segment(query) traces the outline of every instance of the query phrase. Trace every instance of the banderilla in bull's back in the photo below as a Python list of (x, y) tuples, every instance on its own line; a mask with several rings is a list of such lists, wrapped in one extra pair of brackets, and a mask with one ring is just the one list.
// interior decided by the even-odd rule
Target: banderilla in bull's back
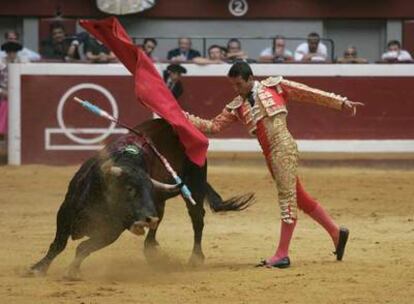
[(158, 156), (168, 172), (170, 173), (177, 184), (180, 187), (182, 195), (187, 199), (194, 205), (196, 204), (192, 196), (190, 191), (187, 186), (183, 183), (181, 178), (177, 174), (168, 161), (158, 150), (151, 142), (151, 141), (147, 139), (145, 135), (122, 123), (117, 119), (102, 109), (88, 101), (83, 100), (77, 97), (74, 97), (74, 100), (81, 104), (85, 108), (91, 112), (110, 121), (111, 121), (137, 135), (142, 137), (148, 144), (157, 156)]

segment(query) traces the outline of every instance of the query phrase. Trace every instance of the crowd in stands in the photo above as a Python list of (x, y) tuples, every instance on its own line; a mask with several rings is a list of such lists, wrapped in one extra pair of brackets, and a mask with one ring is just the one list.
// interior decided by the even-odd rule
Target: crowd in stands
[[(261, 51), (260, 56), (257, 60), (250, 57), (242, 48), (240, 40), (236, 38), (230, 39), (226, 46), (222, 46), (214, 44), (208, 48), (207, 57), (202, 57), (199, 51), (192, 49), (191, 38), (182, 38), (178, 39), (178, 47), (168, 52), (167, 57), (167, 62), (178, 63), (194, 63), (202, 65), (210, 64), (231, 63), (241, 60), (250, 63), (290, 63), (294, 62), (309, 63), (317, 63), (330, 62), (327, 46), (322, 42), (319, 34), (313, 32), (308, 35), (307, 41), (298, 45), (294, 52), (286, 48), (286, 39), (282, 36), (276, 36), (273, 40), (273, 44)], [(400, 42), (395, 39), (387, 43), (387, 48), (378, 62), (392, 63), (407, 62), (413, 62), (413, 58), (408, 51), (402, 49)], [(348, 46), (343, 53), (342, 57), (337, 58), (334, 62), (339, 63), (368, 63), (367, 59), (358, 56), (357, 48), (354, 46)], [(157, 45), (157, 41), (152, 38), (147, 38), (142, 45), (143, 49), (154, 62), (161, 61), (153, 57), (152, 54)], [(151, 40), (151, 48), (148, 50), (145, 42)]]
[[(275, 36), (272, 44), (261, 51), (259, 58), (252, 58), (242, 47), (241, 41), (236, 38), (229, 39), (226, 46), (214, 44), (208, 47), (207, 57), (203, 57), (199, 51), (193, 48), (191, 39), (187, 37), (179, 38), (177, 47), (169, 51), (164, 58), (158, 58), (153, 55), (158, 44), (155, 38), (145, 38), (141, 46), (147, 55), (155, 62), (163, 62), (178, 63), (191, 62), (202, 65), (210, 64), (229, 63), (240, 60), (246, 61), (250, 63), (280, 63), (301, 62), (305, 63), (316, 62), (332, 62), (331, 56), (329, 56), (327, 47), (321, 40), (317, 33), (310, 33), (305, 42), (299, 44), (294, 51), (287, 49), (285, 36)], [(68, 62), (80, 60), (93, 63), (106, 63), (117, 62), (116, 56), (101, 43), (86, 32), (82, 32), (74, 36), (67, 35), (63, 23), (55, 22), (50, 25), (48, 38), (40, 42), (39, 53), (22, 46), (19, 35), (16, 31), (9, 31), (4, 34), (5, 41), (1, 47), (0, 60), (3, 66), (6, 62), (52, 61), (64, 61)], [(396, 40), (388, 41), (386, 50), (378, 61), (383, 62), (412, 62), (413, 58), (408, 51), (402, 49), (400, 42)], [(345, 49), (342, 57), (338, 58), (333, 62), (342, 63), (368, 63), (367, 59), (359, 57), (356, 46), (350, 46)]]

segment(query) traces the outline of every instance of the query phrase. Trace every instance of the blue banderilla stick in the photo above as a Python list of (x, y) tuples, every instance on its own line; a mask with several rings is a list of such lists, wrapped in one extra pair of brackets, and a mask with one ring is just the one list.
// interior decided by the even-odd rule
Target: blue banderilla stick
[(87, 101), (81, 99), (77, 97), (74, 97), (75, 102), (76, 101), (85, 108), (96, 115), (104, 118), (115, 123), (120, 126), (144, 138), (151, 148), (161, 161), (165, 167), (168, 172), (170, 173), (177, 184), (181, 185), (180, 188), (182, 195), (187, 199), (194, 205), (197, 205), (193, 198), (189, 189), (183, 182), (176, 172), (172, 167), (168, 161), (157, 149), (145, 135), (122, 123), (117, 119), (108, 113), (97, 106)]

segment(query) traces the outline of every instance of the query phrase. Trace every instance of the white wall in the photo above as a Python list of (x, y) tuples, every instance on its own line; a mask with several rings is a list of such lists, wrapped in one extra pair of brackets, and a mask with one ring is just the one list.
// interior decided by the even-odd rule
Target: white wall
[(382, 53), (386, 42), (386, 20), (330, 20), (324, 22), (325, 36), (334, 40), (335, 44), (335, 57), (341, 57), (346, 48), (351, 45), (357, 48), (359, 56), (366, 58), (371, 62), (374, 62), (380, 59)]
[(387, 20), (386, 27), (386, 34), (387, 42), (391, 40), (397, 40), (401, 42), (402, 40), (402, 21), (400, 20)]
[(24, 19), (23, 20), (23, 40), (22, 40), (25, 47), (26, 47), (37, 52), (38, 52), (39, 40), (39, 23), (38, 18), (26, 18)]

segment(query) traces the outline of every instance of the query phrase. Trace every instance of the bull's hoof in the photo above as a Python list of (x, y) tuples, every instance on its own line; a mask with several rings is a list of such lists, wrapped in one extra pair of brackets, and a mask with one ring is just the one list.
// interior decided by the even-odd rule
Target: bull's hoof
[(159, 245), (158, 241), (154, 239), (150, 239), (146, 238), (144, 242), (144, 249), (156, 249)]
[(81, 274), (79, 270), (80, 269), (76, 269), (70, 268), (69, 269), (67, 273), (64, 277), (65, 280), (72, 281), (82, 281)]
[(151, 245), (149, 246), (145, 246), (144, 249), (144, 254), (146, 259), (150, 262), (150, 261), (158, 258), (160, 253), (157, 247), (158, 246)]
[(154, 241), (157, 243), (151, 243), (151, 245), (146, 245), (144, 248), (144, 255), (148, 264), (152, 265), (150, 266), (155, 266), (164, 265), (164, 266), (170, 262), (169, 257), (166, 253), (159, 249), (159, 247), (158, 242)]
[(35, 264), (25, 271), (24, 275), (30, 277), (40, 277), (45, 276), (49, 267), (49, 263), (44, 262), (44, 260), (42, 260)]
[(205, 260), (205, 257), (203, 253), (193, 253), (190, 258), (188, 264), (192, 267), (198, 267), (203, 265)]
[(32, 267), (28, 269), (22, 274), (22, 276), (27, 277), (41, 277), (46, 276), (47, 271), (48, 270), (43, 268), (37, 267)]

